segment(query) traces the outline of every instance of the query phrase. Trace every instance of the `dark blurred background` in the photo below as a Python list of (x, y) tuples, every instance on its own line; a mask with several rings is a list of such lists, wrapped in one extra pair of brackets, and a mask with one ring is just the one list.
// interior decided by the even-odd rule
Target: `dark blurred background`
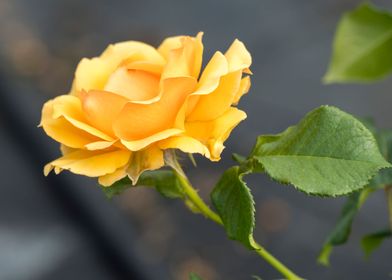
[[(0, 280), (49, 279), (175, 279), (186, 279), (191, 270), (208, 280), (227, 279), (250, 279), (254, 273), (265, 279), (276, 279), (280, 276), (257, 256), (225, 238), (224, 230), (201, 217), (187, 212), (181, 201), (166, 200), (150, 189), (134, 189), (111, 201), (107, 201), (95, 181), (65, 172), (58, 176), (43, 177), (42, 168), (45, 163), (59, 156), (58, 145), (37, 128), (43, 103), (50, 98), (68, 92), (76, 65), (81, 58), (96, 56), (110, 43), (127, 40), (140, 40), (156, 46), (167, 36), (182, 34), (194, 35), (204, 30), (205, 60), (216, 50), (225, 50), (236, 36), (245, 42), (253, 56), (253, 85), (250, 94), (239, 104), (248, 114), (248, 119), (233, 132), (219, 165), (198, 157), (199, 168), (186, 167), (205, 198), (222, 171), (232, 165), (231, 152), (247, 154), (258, 134), (276, 133), (297, 122), (305, 113), (322, 104), (335, 105), (355, 115), (373, 117), (381, 127), (392, 127), (392, 79), (372, 85), (322, 85), (320, 80), (328, 64), (335, 26), (342, 13), (358, 5), (360, 1), (348, 0), (315, 1), (297, 0), (190, 1), (172, 0), (168, 1), (40, 0), (0, 0), (0, 179)], [(382, 228), (387, 224), (386, 204), (382, 192), (372, 195), (354, 222), (352, 235), (348, 244), (333, 251), (331, 268), (317, 266), (315, 259), (326, 236), (334, 225), (344, 199), (309, 198), (290, 187), (273, 183), (265, 176), (257, 175), (248, 178), (257, 206), (256, 238), (287, 265), (308, 279), (389, 279), (392, 268), (392, 242), (388, 241), (366, 262), (358, 244), (362, 235)], [(387, 8), (392, 8), (391, 1), (373, 1)]]

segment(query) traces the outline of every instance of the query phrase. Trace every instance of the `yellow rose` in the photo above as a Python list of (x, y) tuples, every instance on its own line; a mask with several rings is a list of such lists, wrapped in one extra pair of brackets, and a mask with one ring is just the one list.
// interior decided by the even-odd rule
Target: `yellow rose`
[(243, 73), (250, 74), (251, 56), (241, 41), (235, 40), (225, 54), (216, 52), (201, 73), (202, 57), (203, 53), (202, 32), (195, 37), (181, 36), (167, 38), (157, 49), (141, 42), (129, 41), (111, 45), (98, 57), (90, 59), (83, 58), (77, 68), (71, 91), (68, 95), (62, 95), (44, 104), (42, 112), (41, 125), (49, 136), (60, 143), (63, 156), (47, 164), (43, 170), (46, 176), (53, 168), (56, 174), (65, 169), (74, 173), (99, 178), (100, 184), (108, 186), (127, 175), (135, 184), (139, 176), (144, 170), (153, 170), (164, 166), (163, 151), (167, 149), (178, 149), (187, 153), (199, 153), (213, 161), (219, 160), (225, 141), (234, 127), (247, 116), (244, 112), (234, 107), (250, 87), (250, 76), (243, 77)]

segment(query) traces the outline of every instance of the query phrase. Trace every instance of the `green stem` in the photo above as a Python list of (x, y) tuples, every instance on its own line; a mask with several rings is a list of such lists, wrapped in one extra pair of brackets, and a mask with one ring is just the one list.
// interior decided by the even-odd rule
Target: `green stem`
[(259, 255), (284, 276), (289, 280), (305, 280), (297, 275), (283, 264), (276, 258), (263, 247), (259, 244), (256, 241), (255, 243), (258, 248), (256, 249), (256, 253)]
[(191, 184), (187, 178), (177, 172), (175, 172), (187, 196), (192, 202), (200, 211), (203, 215), (218, 224), (223, 225), (223, 223), (219, 215), (209, 208), (199, 195), (197, 191), (193, 188)]
[[(190, 182), (184, 175), (181, 168), (178, 163), (174, 171), (182, 185), (186, 194), (188, 198), (199, 210), (204, 216), (210, 219), (216, 223), (223, 226), (223, 222), (219, 215), (212, 210), (208, 206), (199, 195), (198, 193), (193, 187)], [(267, 251), (267, 250), (257, 243), (255, 242), (256, 247), (257, 245), (256, 253), (266, 260), (266, 261), (284, 276), (289, 280), (302, 280), (304, 279), (298, 276)], [(182, 175), (181, 173), (175, 170), (181, 170)]]

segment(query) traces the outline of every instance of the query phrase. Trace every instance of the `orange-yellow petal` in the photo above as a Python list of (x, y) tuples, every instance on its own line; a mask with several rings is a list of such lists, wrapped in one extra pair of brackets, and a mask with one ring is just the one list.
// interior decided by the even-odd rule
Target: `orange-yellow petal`
[(108, 81), (105, 86), (104, 90), (114, 93), (118, 95), (122, 96), (131, 101), (144, 101), (152, 99), (158, 95), (159, 91), (159, 76), (142, 70), (128, 69), (125, 67), (120, 67), (110, 76)]
[(188, 121), (207, 121), (212, 120), (220, 116), (229, 109), (237, 92), (238, 92), (240, 86), (241, 76), (242, 75), (241, 71), (237, 71), (228, 74), (224, 76), (220, 79), (219, 85), (214, 91), (209, 94), (200, 96), (198, 101), (193, 110), (187, 118)]
[(163, 86), (163, 93), (161, 99), (155, 103), (147, 104), (143, 104), (127, 103), (124, 107), (113, 126), (116, 136), (123, 140), (129, 141), (142, 139), (163, 131), (169, 129), (173, 128), (179, 112), (183, 105), (186, 98), (194, 89), (196, 83), (194, 78), (186, 77), (181, 78), (165, 79)]
[(176, 136), (165, 139), (159, 142), (158, 145), (162, 150), (171, 149), (178, 149), (185, 153), (198, 153), (208, 158), (210, 157), (210, 153), (207, 147), (202, 143), (196, 139), (186, 135), (178, 135), (180, 136)]
[(82, 108), (86, 118), (90, 124), (110, 136), (114, 137), (113, 127), (113, 123), (120, 113), (125, 105), (128, 101), (127, 99), (119, 95), (108, 92), (102, 91), (93, 90), (88, 92), (81, 92), (80, 97), (82, 105)]
[(44, 104), (42, 111), (41, 121), (40, 126), (42, 126), (47, 135), (59, 142), (69, 147), (74, 148), (81, 148), (90, 143), (100, 140), (99, 138), (88, 133), (74, 126), (68, 121), (63, 117), (53, 117), (53, 105), (57, 100), (50, 100)]
[(91, 177), (96, 177), (101, 176), (115, 172), (119, 168), (128, 163), (131, 153), (131, 152), (126, 150), (106, 151), (97, 151), (77, 150), (68, 154), (47, 164), (44, 169), (45, 176), (54, 168), (57, 174), (63, 170), (68, 170), (74, 173)]
[(250, 67), (252, 61), (249, 53), (243, 43), (236, 39), (228, 49), (224, 56), (217, 52), (213, 57), (203, 73), (199, 84), (200, 90), (194, 94), (203, 94), (196, 100), (192, 95), (193, 100), (188, 109), (188, 121), (205, 121), (212, 120), (223, 114), (233, 103), (237, 103), (247, 85), (245, 79), (242, 89), (240, 88), (241, 77), (243, 72)]
[(140, 61), (145, 61), (151, 64), (160, 65), (161, 68), (165, 63), (164, 58), (160, 55), (156, 49), (149, 45), (144, 43), (133, 41), (129, 41), (127, 42), (123, 42), (111, 45), (102, 53), (100, 57), (96, 57), (91, 59), (83, 58), (79, 64), (76, 71), (71, 94), (75, 94), (79, 91), (83, 90), (87, 91), (92, 90), (103, 90), (111, 74), (125, 61), (129, 64), (130, 63)]
[(159, 75), (162, 73), (164, 66), (164, 64), (157, 64), (153, 62), (145, 61), (135, 61), (131, 60), (129, 61), (127, 60), (122, 63), (122, 66), (130, 70), (139, 70), (151, 73), (152, 74)]
[(251, 86), (251, 81), (249, 76), (246, 76), (246, 77), (242, 79), (240, 85), (239, 89), (235, 95), (233, 99), (233, 105), (237, 105), (242, 96), (246, 94), (249, 90)]
[(218, 86), (220, 82), (221, 77), (228, 73), (228, 64), (226, 59), (224, 55), (220, 52), (216, 52), (208, 63), (203, 72), (198, 83), (196, 91), (188, 98), (186, 116), (188, 116), (192, 113), (199, 101), (200, 97), (199, 95), (204, 95), (209, 94), (215, 90)]
[(77, 95), (78, 92), (82, 90), (88, 91), (94, 89), (98, 90), (102, 90), (106, 83), (108, 78), (115, 68), (113, 67), (108, 67), (105, 61), (98, 57), (96, 57), (91, 59), (83, 58), (79, 63), (76, 70), (72, 88), (71, 93), (73, 95)]
[(84, 146), (87, 150), (92, 150), (90, 151), (97, 150), (103, 150), (108, 148), (114, 145), (118, 140), (115, 140), (111, 141), (99, 141), (90, 143)]
[(212, 161), (216, 161), (220, 159), (220, 155), (224, 148), (223, 142), (229, 137), (231, 132), (238, 124), (240, 122), (246, 118), (246, 114), (242, 111), (237, 109), (238, 108), (231, 107), (221, 116), (216, 119), (212, 121), (204, 121), (190, 122), (185, 124), (186, 130), (186, 135), (187, 135), (196, 139), (208, 147), (211, 155), (210, 158)]
[(168, 138), (175, 135), (178, 135), (184, 132), (184, 129), (173, 128), (172, 129), (168, 129), (145, 138), (140, 140), (135, 140), (131, 141), (121, 140), (121, 143), (128, 149), (132, 151), (138, 151), (142, 149), (143, 149), (151, 144), (161, 140), (164, 139)]
[(155, 170), (161, 168), (164, 164), (163, 152), (157, 146), (153, 145), (148, 148), (144, 150), (132, 153), (132, 156), (128, 167), (126, 171), (128, 176), (131, 180), (134, 185), (137, 183), (139, 177), (144, 171), (149, 170)]
[(236, 39), (225, 53), (225, 56), (229, 64), (229, 72), (233, 72), (241, 70), (241, 71), (246, 69), (249, 68), (252, 62), (252, 59), (250, 54), (243, 43), (237, 39)]
[(187, 36), (179, 36), (167, 38), (160, 46), (158, 50), (166, 59), (167, 63), (163, 71), (162, 76), (163, 79), (173, 77), (191, 76), (197, 79), (199, 75), (201, 67), (202, 62), (203, 48), (202, 39), (203, 33), (201, 32), (194, 38)]
[(122, 179), (127, 176), (126, 169), (127, 169), (127, 165), (126, 165), (123, 167), (119, 168), (115, 171), (112, 173), (101, 176), (100, 176), (98, 180), (99, 184), (105, 187), (108, 187), (112, 185), (116, 182)]
[(83, 112), (82, 107), (81, 100), (75, 96), (71, 95), (64, 95), (58, 97), (54, 99), (53, 110), (53, 117), (56, 118), (63, 117), (73, 125), (78, 128), (92, 135), (107, 141), (113, 141), (112, 137), (109, 136), (103, 132), (96, 128), (90, 125)]
[(209, 94), (217, 88), (219, 84), (220, 78), (228, 73), (228, 63), (226, 57), (220, 52), (216, 52), (206, 66), (200, 78), (196, 91), (191, 95), (200, 95)]
[(134, 61), (147, 61), (159, 65), (163, 65), (165, 62), (165, 60), (159, 52), (152, 46), (142, 42), (134, 41), (124, 41), (126, 42), (121, 42), (111, 45), (102, 53), (101, 58), (108, 62), (108, 64), (118, 67), (123, 61), (127, 61), (127, 63)]

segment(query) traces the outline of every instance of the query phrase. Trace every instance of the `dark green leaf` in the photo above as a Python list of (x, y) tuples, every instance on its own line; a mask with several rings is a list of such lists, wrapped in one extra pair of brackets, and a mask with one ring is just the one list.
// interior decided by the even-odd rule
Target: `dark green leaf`
[(185, 196), (184, 191), (177, 177), (172, 170), (158, 170), (156, 171), (147, 171), (142, 174), (138, 182), (138, 185), (155, 187), (159, 193), (168, 198), (184, 198)]
[[(157, 170), (155, 171), (147, 171), (143, 173), (140, 177), (136, 186), (146, 186), (153, 187), (164, 196), (168, 198), (184, 198), (185, 195), (180, 183), (172, 170)], [(132, 186), (131, 182), (127, 177), (115, 183), (109, 187), (101, 187), (108, 198), (111, 198), (115, 195), (121, 194), (124, 191)]]
[[(392, 131), (390, 130), (382, 130), (374, 133), (378, 143), (378, 145), (382, 154), (385, 158), (387, 161), (391, 162), (392, 160)], [(376, 189), (383, 188), (387, 185), (391, 185), (392, 183), (392, 169), (388, 168), (388, 169), (379, 170), (381, 171), (373, 178), (369, 184), (372, 187)]]
[(392, 71), (392, 16), (389, 12), (381, 10), (369, 4), (363, 4), (351, 12), (345, 14), (339, 22), (335, 36), (333, 47), (333, 53), (329, 68), (323, 80), (328, 83), (335, 82), (367, 82), (377, 80), (384, 77)]
[(329, 257), (332, 252), (333, 246), (337, 246), (346, 243), (349, 237), (351, 230), (352, 223), (355, 216), (363, 203), (371, 192), (371, 189), (367, 188), (357, 192), (353, 193), (348, 197), (346, 202), (341, 212), (340, 216), (336, 225), (332, 232), (329, 235), (326, 240), (318, 258), (318, 262), (324, 265), (329, 265)]
[(211, 193), (212, 202), (218, 213), (222, 219), (226, 231), (229, 238), (239, 241), (247, 247), (252, 249), (256, 247), (253, 238), (253, 232), (255, 224), (255, 218), (254, 213), (255, 211), (253, 198), (249, 189), (242, 178), (244, 174), (239, 172), (240, 170), (238, 166), (227, 169)]
[(113, 197), (122, 193), (129, 188), (133, 187), (132, 184), (131, 180), (127, 177), (123, 179), (122, 179), (107, 187), (101, 186), (101, 188), (103, 191), (106, 197), (109, 199), (113, 198)]
[(192, 272), (191, 274), (190, 272), (189, 279), (190, 280), (202, 280), (202, 278), (196, 274)]
[(369, 257), (374, 250), (378, 248), (385, 239), (388, 238), (392, 237), (392, 233), (390, 229), (384, 229), (384, 230), (364, 236), (361, 241), (361, 245), (366, 257)]
[(334, 107), (328, 106), (323, 106), (312, 111), (297, 125), (289, 128), (281, 134), (275, 135), (259, 136), (250, 157), (258, 161), (272, 178), (282, 183), (292, 184), (298, 189), (309, 194), (325, 196), (335, 196), (347, 194), (363, 188), (380, 168), (390, 167), (389, 163), (385, 161), (379, 150), (375, 139), (371, 132), (359, 121), (352, 116)]

